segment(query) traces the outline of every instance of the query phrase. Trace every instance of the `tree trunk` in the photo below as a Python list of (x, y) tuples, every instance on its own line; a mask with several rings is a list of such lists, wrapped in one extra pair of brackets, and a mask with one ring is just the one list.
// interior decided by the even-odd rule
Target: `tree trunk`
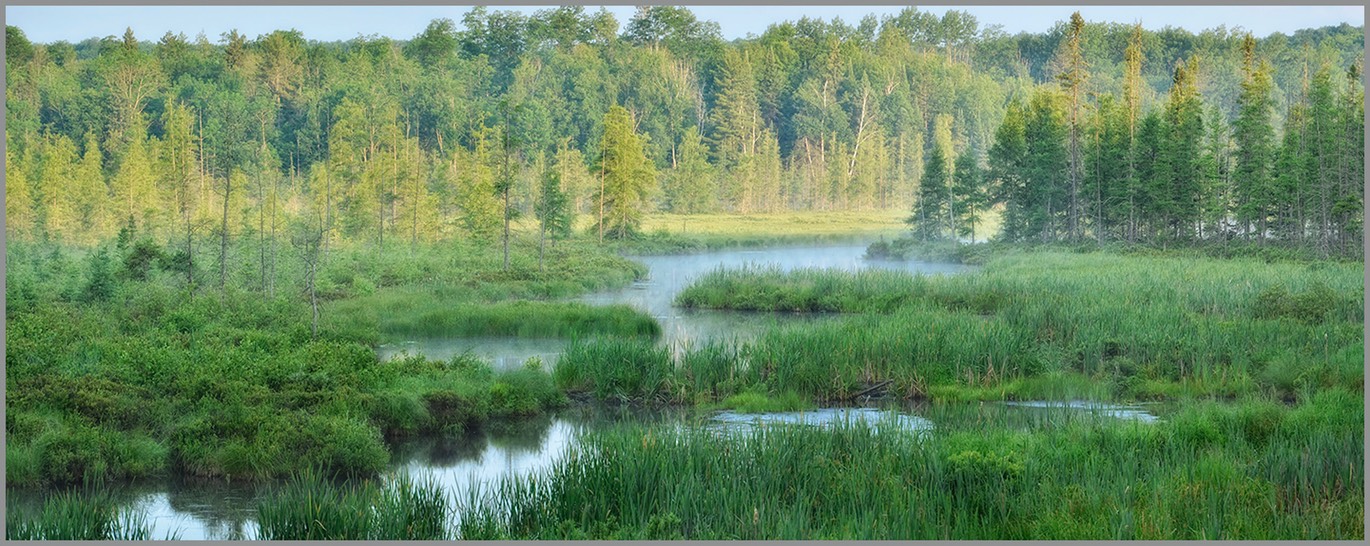
[(231, 175), (225, 179), (225, 189), (222, 210), (220, 272), (219, 286), (221, 293), (226, 289), (226, 267), (228, 244), (228, 229), (229, 203), (231, 195), (232, 183)]

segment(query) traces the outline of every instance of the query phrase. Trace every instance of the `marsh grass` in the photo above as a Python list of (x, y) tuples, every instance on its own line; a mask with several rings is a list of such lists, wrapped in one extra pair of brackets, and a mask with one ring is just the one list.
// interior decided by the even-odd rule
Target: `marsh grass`
[(316, 472), (307, 471), (293, 477), (288, 483), (258, 504), (259, 539), (268, 540), (445, 540), (449, 538), (450, 501), (439, 487), (431, 481), (416, 481), (404, 474), (381, 483), (369, 480), (359, 483), (342, 483), (329, 480)]
[[(1360, 456), (1361, 430), (1354, 417), (1339, 418), (1350, 399), (1329, 395), (1294, 410), (1274, 402), (1253, 401), (1233, 406), (1204, 403), (1152, 425), (1072, 412), (1047, 413), (1025, 422), (1021, 412), (983, 413), (961, 404), (931, 413), (940, 424), (932, 434), (917, 435), (854, 423), (832, 429), (776, 425), (740, 437), (695, 429), (664, 430), (637, 426), (614, 428), (584, 438), (567, 457), (546, 471), (508, 481), (466, 501), (458, 535), (464, 539), (516, 538), (531, 539), (1115, 539), (1362, 538), (1363, 461)], [(1300, 453), (1321, 461), (1303, 470), (1294, 464)]]
[(713, 249), (754, 247), (823, 242), (861, 242), (877, 236), (893, 236), (905, 229), (904, 218), (908, 214), (903, 209), (864, 211), (819, 211), (747, 214), (695, 214), (691, 215), (657, 214), (645, 216), (642, 228), (642, 235), (635, 239), (614, 243), (623, 252), (633, 254), (668, 254), (700, 252)]
[(1189, 396), (1237, 396), (1262, 390), (1292, 399), (1304, 391), (1339, 386), (1358, 388), (1363, 384), (1363, 263), (1268, 263), (1256, 260), (1219, 260), (1202, 257), (1051, 253), (1007, 251), (997, 255), (981, 271), (952, 276), (921, 276), (881, 270), (850, 271), (807, 269), (784, 272), (763, 267), (713, 271), (682, 291), (676, 300), (681, 306), (748, 310), (859, 313), (867, 316), (775, 332), (759, 341), (752, 363), (770, 347), (774, 369), (751, 367), (797, 380), (800, 392), (828, 391), (839, 395), (861, 380), (893, 379), (903, 387), (962, 398), (1006, 397), (1015, 390), (1041, 390), (1026, 381), (1038, 373), (1087, 377), (1110, 385), (1114, 398), (1161, 399)]
[(669, 349), (648, 340), (616, 338), (594, 338), (586, 340), (574, 340), (558, 360), (551, 374), (557, 386), (564, 391), (593, 393), (599, 399), (631, 400), (657, 402), (667, 401), (678, 395), (674, 363)]
[[(129, 509), (119, 509), (114, 497), (108, 490), (98, 489), (60, 491), (47, 496), (39, 510), (30, 514), (10, 504), (6, 516), (6, 540), (150, 540), (154, 538), (144, 516)], [(174, 539), (173, 537), (154, 537)]]
[(554, 302), (521, 300), (487, 303), (459, 303), (435, 298), (424, 291), (396, 291), (356, 301), (336, 308), (352, 320), (373, 322), (383, 338), (392, 340), (419, 337), (477, 337), (500, 336), (531, 338), (566, 338), (597, 335), (638, 336), (654, 338), (660, 335), (660, 326), (652, 317), (627, 305), (593, 306), (577, 302)]

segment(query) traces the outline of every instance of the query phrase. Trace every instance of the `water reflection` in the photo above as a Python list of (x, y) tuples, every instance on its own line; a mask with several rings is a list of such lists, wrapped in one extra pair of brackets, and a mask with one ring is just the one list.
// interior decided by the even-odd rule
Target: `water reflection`
[(1064, 411), (1086, 412), (1098, 416), (1137, 421), (1143, 423), (1153, 423), (1158, 422), (1159, 418), (1140, 406), (1134, 405), (1115, 405), (1092, 401), (1073, 400), (1075, 401), (1014, 401), (1004, 402), (1005, 405), (1012, 407)]
[(933, 422), (919, 416), (896, 411), (865, 407), (845, 407), (841, 408), (822, 408), (796, 412), (742, 413), (731, 411), (719, 412), (713, 416), (708, 428), (725, 432), (748, 432), (764, 426), (809, 426), (827, 428), (861, 424), (878, 431), (891, 428), (900, 431), (922, 433), (933, 429)]
[(466, 338), (443, 338), (412, 340), (384, 345), (377, 348), (378, 357), (382, 360), (389, 360), (406, 354), (420, 355), (437, 360), (449, 360), (455, 356), (468, 353), (490, 362), (495, 369), (516, 369), (530, 358), (538, 357), (549, 367), (554, 364), (565, 348), (567, 341), (562, 339), (548, 339), (505, 337), (470, 337)]

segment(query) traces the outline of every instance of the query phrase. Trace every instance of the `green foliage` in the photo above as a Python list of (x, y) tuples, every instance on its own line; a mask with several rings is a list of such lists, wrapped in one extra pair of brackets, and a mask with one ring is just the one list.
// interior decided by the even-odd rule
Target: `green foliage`
[[(8, 483), (28, 487), (159, 477), (169, 473), (250, 480), (282, 476), (309, 465), (333, 474), (371, 476), (390, 462), (385, 437), (474, 427), (493, 419), (520, 418), (544, 413), (566, 402), (547, 371), (538, 367), (498, 373), (471, 356), (440, 363), (417, 358), (380, 363), (370, 345), (380, 338), (382, 325), (392, 331), (420, 328), (420, 319), (442, 319), (459, 333), (523, 333), (527, 335), (568, 335), (597, 331), (654, 337), (660, 330), (654, 321), (626, 308), (601, 309), (567, 302), (508, 302), (485, 308), (475, 303), (515, 297), (556, 298), (633, 279), (637, 269), (623, 259), (580, 249), (554, 270), (537, 272), (531, 247), (515, 246), (515, 268), (503, 272), (496, 252), (457, 254), (450, 249), (400, 250), (381, 255), (352, 249), (334, 249), (328, 283), (345, 273), (347, 287), (329, 289), (354, 298), (362, 285), (379, 286), (372, 297), (341, 301), (324, 313), (348, 312), (349, 305), (370, 305), (385, 312), (386, 322), (355, 316), (324, 320), (316, 336), (311, 331), (309, 306), (296, 298), (275, 299), (231, 289), (226, 297), (187, 290), (181, 279), (155, 274), (157, 246), (131, 240), (126, 248), (128, 270), (147, 274), (115, 275), (108, 251), (100, 247), (78, 261), (60, 252), (20, 245), (8, 250), (10, 256), (29, 256), (9, 270), (7, 339)], [(451, 266), (464, 273), (453, 287), (430, 281)], [(385, 303), (404, 309), (419, 299), (427, 305), (391, 314)]]
[(1288, 317), (1309, 324), (1317, 324), (1324, 321), (1337, 305), (1337, 295), (1325, 283), (1315, 282), (1300, 294), (1292, 295), (1284, 285), (1272, 285), (1260, 292), (1253, 303), (1253, 312), (1256, 317), (1269, 319), (1283, 317)]

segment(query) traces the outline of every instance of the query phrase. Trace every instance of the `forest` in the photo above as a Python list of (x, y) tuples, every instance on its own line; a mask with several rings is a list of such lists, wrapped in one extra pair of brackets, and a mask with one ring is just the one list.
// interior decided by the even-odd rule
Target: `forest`
[[(13, 236), (91, 245), (127, 229), (161, 238), (191, 263), (220, 260), (232, 238), (257, 238), (269, 262), (288, 224), (308, 224), (325, 248), (336, 240), (398, 245), (454, 239), (494, 240), (508, 219), (538, 218), (552, 236), (565, 235), (577, 215), (590, 220), (600, 238), (631, 236), (647, 210), (679, 213), (906, 208), (918, 239), (1171, 242), (1241, 238), (1312, 248), (1322, 255), (1360, 253), (1363, 166), (1362, 31), (1346, 25), (1259, 38), (1221, 27), (1200, 32), (1068, 19), (1046, 33), (1009, 35), (955, 9), (940, 17), (913, 9), (852, 24), (810, 19), (775, 24), (761, 35), (725, 42), (716, 26), (677, 6), (643, 7), (623, 26), (608, 13), (574, 6), (532, 13), (472, 9), (460, 22), (437, 20), (408, 41), (373, 36), (323, 44), (287, 29), (252, 38), (233, 31), (215, 39), (168, 33), (153, 43), (129, 33), (73, 43), (32, 44), (19, 28), (7, 27), (7, 231)], [(1002, 234), (984, 232), (985, 215), (1003, 216)]]

